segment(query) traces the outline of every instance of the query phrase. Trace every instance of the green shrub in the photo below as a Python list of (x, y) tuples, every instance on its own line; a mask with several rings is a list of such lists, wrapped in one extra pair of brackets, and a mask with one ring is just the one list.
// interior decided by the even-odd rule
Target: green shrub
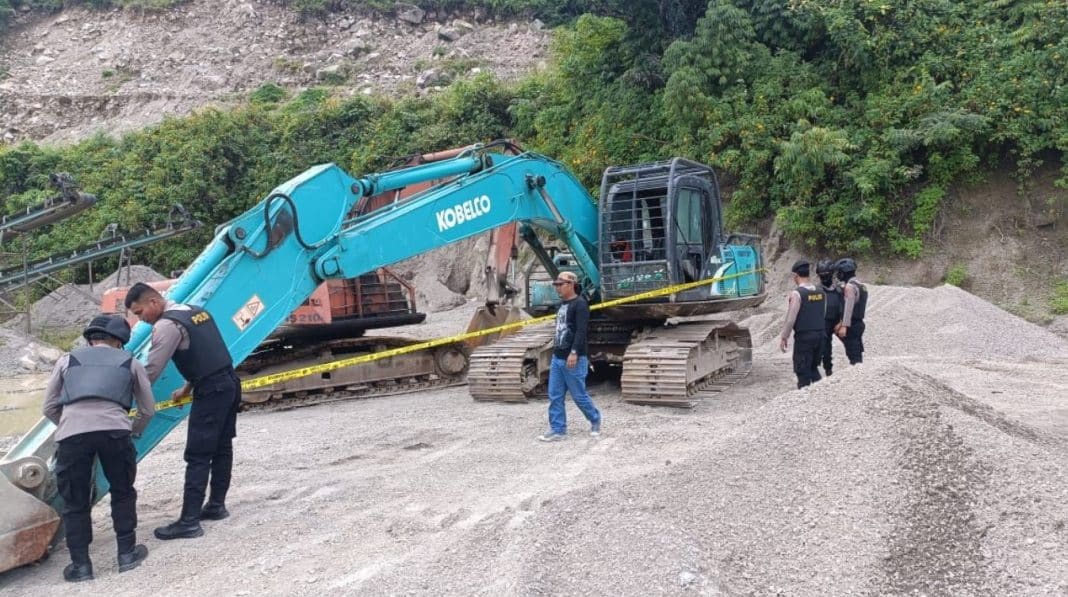
[(1056, 315), (1063, 315), (1068, 314), (1068, 280), (1062, 280), (1055, 283), (1053, 295), (1050, 305), (1052, 312)]
[(959, 287), (965, 282), (968, 276), (966, 269), (963, 265), (955, 265), (948, 270), (945, 276), (945, 283), (951, 285)]
[(331, 72), (320, 72), (317, 77), (321, 84), (329, 86), (335, 86), (344, 84), (348, 80), (348, 75), (342, 70)]
[(279, 102), (286, 97), (286, 91), (281, 87), (273, 83), (265, 83), (252, 92), (249, 97), (250, 102), (254, 104), (274, 104)]

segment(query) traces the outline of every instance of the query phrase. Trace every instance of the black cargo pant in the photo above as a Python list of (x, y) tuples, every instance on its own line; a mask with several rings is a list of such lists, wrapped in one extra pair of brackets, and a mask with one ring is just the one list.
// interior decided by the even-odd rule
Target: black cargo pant
[(227, 369), (200, 380), (194, 385), (192, 406), (188, 421), (187, 442), (184, 457), (187, 464), (184, 489), (182, 518), (199, 519), (210, 475), (211, 502), (223, 504), (230, 485), (233, 457), (233, 439), (236, 435), (236, 418), (240, 403), (240, 383), (233, 369)]
[(825, 328), (826, 334), (822, 343), (821, 358), (825, 374), (828, 377), (832, 375), (833, 363), (833, 341), (835, 336), (834, 329), (838, 322), (833, 320), (825, 320)]
[(129, 430), (87, 432), (71, 436), (59, 441), (56, 456), (57, 489), (63, 501), (62, 517), (72, 561), (79, 563), (88, 562), (88, 547), (92, 541), (91, 509), (92, 505), (94, 459), (98, 458), (110, 487), (112, 520), (117, 539), (119, 553), (125, 553), (134, 547), (136, 537), (135, 530), (137, 525), (135, 480), (136, 474), (136, 452)]
[(818, 330), (816, 331), (794, 332), (793, 365), (795, 374), (798, 380), (798, 388), (802, 388), (821, 379), (818, 367), (823, 347), (824, 333)]
[(846, 354), (851, 365), (862, 363), (864, 349), (862, 337), (863, 337), (865, 326), (863, 321), (853, 321), (848, 330), (846, 335), (843, 339)]

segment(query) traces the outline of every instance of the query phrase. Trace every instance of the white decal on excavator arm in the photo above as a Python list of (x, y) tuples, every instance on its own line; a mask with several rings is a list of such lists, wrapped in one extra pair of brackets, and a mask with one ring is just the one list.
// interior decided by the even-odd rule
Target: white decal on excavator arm
[(263, 311), (263, 304), (260, 298), (255, 294), (233, 315), (232, 320), (239, 330), (243, 331), (251, 322), (255, 318)]
[(485, 195), (471, 199), (435, 213), (439, 232), (443, 232), (465, 222), (473, 220), (486, 214), (491, 210), (491, 199)]

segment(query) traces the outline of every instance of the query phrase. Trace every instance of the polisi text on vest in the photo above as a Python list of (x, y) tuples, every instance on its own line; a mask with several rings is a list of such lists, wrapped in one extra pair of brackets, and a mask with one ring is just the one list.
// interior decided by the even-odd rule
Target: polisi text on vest
[(438, 226), (440, 232), (450, 229), (459, 224), (475, 219), (488, 213), (491, 209), (491, 200), (487, 195), (483, 195), (463, 202), (446, 209), (440, 211), (435, 214)]

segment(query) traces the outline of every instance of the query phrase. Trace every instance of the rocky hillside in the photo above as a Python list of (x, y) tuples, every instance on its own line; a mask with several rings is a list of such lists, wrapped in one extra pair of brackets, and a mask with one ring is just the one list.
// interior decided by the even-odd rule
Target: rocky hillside
[(464, 18), (399, 5), (395, 16), (340, 13), (321, 19), (302, 19), (293, 10), (265, 2), (226, 0), (194, 0), (162, 13), (147, 13), (131, 10), (66, 9), (51, 16), (24, 12), (0, 42), (0, 140), (6, 143), (27, 139), (44, 142), (73, 141), (98, 131), (119, 133), (144, 127), (168, 116), (185, 114), (204, 105), (222, 105), (239, 100), (268, 81), (289, 89), (318, 85), (336, 85), (343, 94), (428, 93), (454, 79), (487, 70), (509, 80), (533, 69), (544, 57), (550, 36), (540, 22), (498, 23), (467, 14)]

